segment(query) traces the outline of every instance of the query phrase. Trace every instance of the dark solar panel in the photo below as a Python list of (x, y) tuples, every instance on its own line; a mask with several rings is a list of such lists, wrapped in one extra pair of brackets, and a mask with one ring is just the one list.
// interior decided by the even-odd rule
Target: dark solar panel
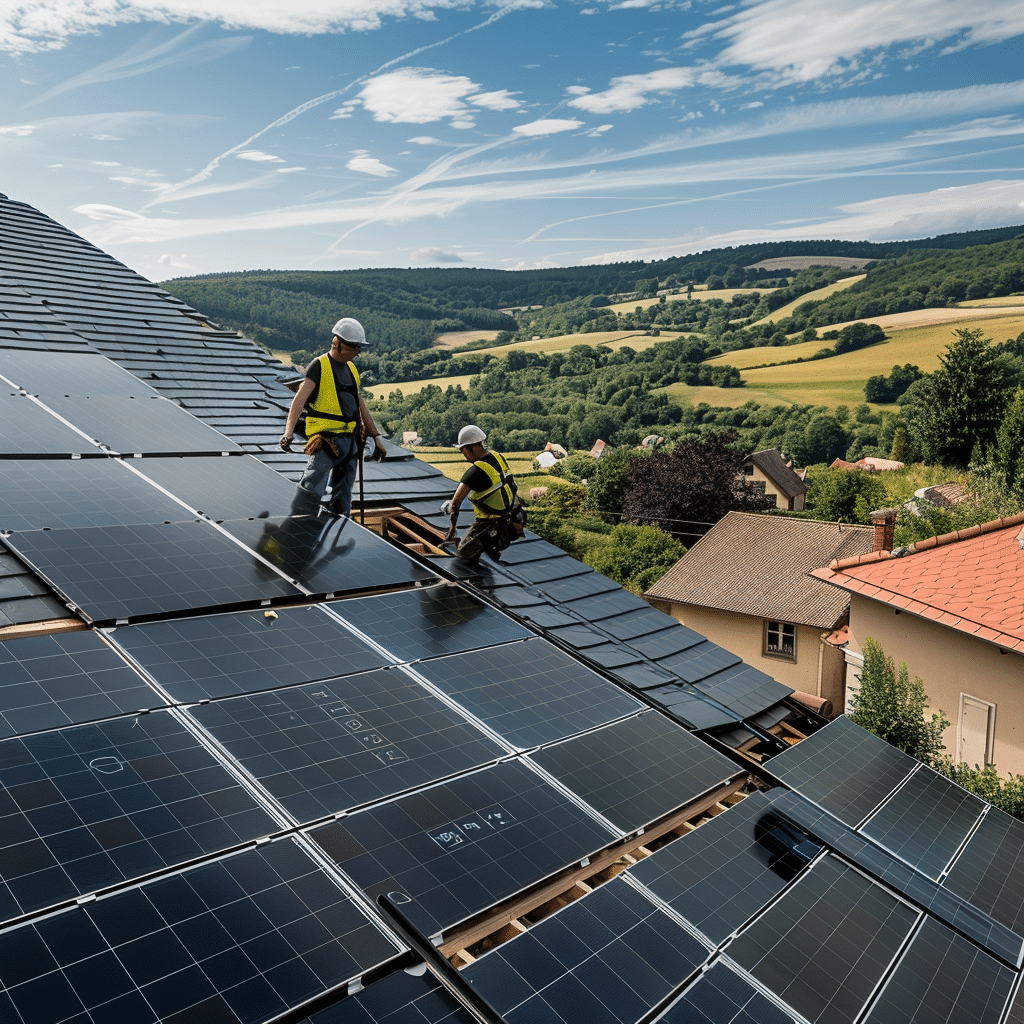
[(477, 1020), (450, 995), (432, 975), (412, 976), (403, 970), (389, 976), (361, 991), (313, 1015), (301, 1024), (477, 1024)]
[(0, 933), (0, 1019), (36, 1024), (72, 1021), (76, 1024), (147, 1024), (194, 1021), (221, 1024), (254, 1024), (276, 1016), (390, 959), (398, 950), (293, 841), (284, 840), (217, 861)]
[(632, 832), (742, 773), (732, 761), (686, 731), (683, 727), (655, 711), (651, 711), (544, 748), (530, 757), (626, 832)]
[(846, 1024), (855, 1019), (895, 958), (918, 918), (918, 913), (851, 868), (828, 856), (802, 875), (784, 895), (725, 949), (728, 955), (813, 1024)]
[(404, 552), (351, 520), (324, 514), (247, 520), (226, 520), (223, 525), (225, 530), (261, 555), (310, 594), (327, 595), (367, 590), (377, 587), (402, 585), (436, 578), (432, 571), (419, 565)]
[(112, 630), (110, 638), (144, 668), (176, 701), (187, 703), (327, 679), (380, 667), (388, 661), (317, 606), (309, 606), (293, 609), (281, 608), (269, 619), (262, 610), (147, 623)]
[(687, 990), (658, 1020), (658, 1024), (794, 1024), (794, 1017), (774, 1004), (731, 967), (718, 961), (700, 976)]
[(997, 808), (989, 807), (987, 813), (961, 853), (954, 862), (943, 882), (945, 887), (964, 898), (1019, 934), (1024, 933), (1024, 823)]
[(147, 524), (196, 518), (188, 510), (132, 472), (118, 458), (72, 460), (0, 460), (0, 530), (13, 531)]
[(299, 820), (306, 822), (367, 803), (485, 764), (507, 752), (399, 669), (385, 670), (193, 707), (190, 712)]
[(532, 636), (531, 632), (457, 587), (444, 585), (364, 599), (333, 606), (341, 616), (403, 660), (410, 661), (484, 647)]
[(949, 862), (985, 808), (984, 802), (937, 773), (922, 766), (859, 830), (933, 879), (937, 878)]
[(532, 638), (524, 642), (456, 655), (419, 664), (416, 669), (514, 745), (524, 749), (555, 740), (638, 711), (643, 707), (637, 700), (541, 638)]
[(511, 1024), (539, 1021), (586, 1022), (590, 1024), (631, 1024), (653, 1008), (707, 960), (708, 950), (692, 935), (621, 878), (613, 880), (470, 964), (461, 973), (471, 986)]
[(782, 781), (855, 828), (905, 779), (919, 762), (879, 738), (855, 725), (844, 716), (837, 719), (804, 740), (765, 762), (766, 769)]
[(45, 410), (31, 398), (0, 389), (0, 458), (50, 457), (55, 458), (68, 458), (73, 455), (101, 456), (102, 452), (97, 446)]
[[(770, 798), (761, 793), (755, 793), (629, 868), (629, 872), (715, 943), (720, 943), (758, 912), (794, 878), (804, 858), (787, 851), (784, 841), (787, 837), (779, 834), (779, 816)], [(803, 849), (804, 857), (813, 856), (821, 847), (811, 843)]]
[(301, 593), (207, 522), (195, 521), (169, 524), (21, 532), (13, 535), (5, 542), (90, 621), (101, 622), (234, 605), (254, 604), (280, 597), (298, 597)]
[(999, 1024), (1017, 973), (932, 918), (926, 918), (880, 994), (864, 1018), (865, 1024), (985, 1024)]
[(187, 503), (191, 507), (217, 521), (264, 516), (284, 516), (292, 513), (297, 490), (294, 484), (250, 455), (226, 457), (169, 457), (146, 460), (134, 466), (144, 475)]
[(162, 706), (164, 702), (151, 687), (92, 631), (79, 631), (54, 635), (30, 637), (0, 641), (0, 737), (26, 733), (112, 717), (129, 712)]
[(161, 454), (165, 453), (194, 454), (239, 451), (239, 445), (166, 398), (155, 397), (126, 398), (114, 396), (80, 397), (49, 396), (42, 399), (45, 405), (70, 423), (114, 452), (125, 454)]
[(167, 713), (155, 712), (134, 718), (123, 718), (0, 742), (0, 780), (5, 788), (0, 798), (0, 876), (11, 899), (4, 908), (6, 918), (54, 904), (206, 854), (218, 852), (276, 830), (276, 823), (198, 741)]
[(1, 350), (0, 355), (0, 374), (33, 395), (51, 397), (71, 395), (82, 396), (118, 396), (123, 398), (155, 396), (156, 392), (148, 385), (105, 356), (85, 353), (72, 355), (64, 352)]
[(450, 926), (610, 844), (614, 836), (519, 761), (511, 761), (350, 816), (338, 822), (315, 829), (310, 834), (367, 895), (392, 894), (414, 926), (427, 935)]

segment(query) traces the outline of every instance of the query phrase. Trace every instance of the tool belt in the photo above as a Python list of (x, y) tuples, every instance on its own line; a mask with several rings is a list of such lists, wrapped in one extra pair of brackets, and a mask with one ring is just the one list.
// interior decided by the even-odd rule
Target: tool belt
[(334, 438), (338, 436), (351, 436), (349, 435), (338, 435), (326, 433), (318, 433), (309, 439), (303, 450), (304, 454), (311, 456), (325, 447), (330, 454), (337, 459), (340, 455), (340, 449)]

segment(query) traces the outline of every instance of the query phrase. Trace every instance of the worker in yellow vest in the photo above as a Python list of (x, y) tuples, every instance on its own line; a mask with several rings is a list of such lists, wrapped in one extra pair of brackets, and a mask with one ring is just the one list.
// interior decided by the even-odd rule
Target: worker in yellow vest
[(500, 561), (500, 554), (515, 538), (523, 536), (527, 515), (517, 496), (518, 488), (507, 461), (500, 453), (486, 450), (483, 443), (486, 439), (485, 432), (473, 424), (463, 427), (458, 436), (457, 444), (463, 456), (471, 465), (464, 474), (451, 500), (443, 504), (442, 509), (450, 515), (450, 526), (445, 541), (453, 541), (457, 534), (457, 519), (463, 500), (468, 498), (474, 508), (476, 518), (474, 524), (459, 544), (457, 549), (459, 556), (475, 563), (483, 551), (496, 561)]
[(285, 432), (279, 443), (282, 450), (288, 451), (299, 419), (305, 409), (306, 416), (304, 432), (307, 439), (304, 451), (310, 458), (298, 485), (309, 496), (309, 510), (315, 510), (330, 486), (329, 511), (348, 516), (351, 510), (351, 492), (364, 439), (359, 432), (361, 427), (376, 442), (372, 458), (382, 460), (386, 453), (371, 415), (359, 393), (360, 381), (358, 371), (352, 361), (367, 344), (363, 327), (356, 319), (345, 317), (333, 326), (330, 350), (310, 363), (305, 372), (305, 377), (290, 406)]

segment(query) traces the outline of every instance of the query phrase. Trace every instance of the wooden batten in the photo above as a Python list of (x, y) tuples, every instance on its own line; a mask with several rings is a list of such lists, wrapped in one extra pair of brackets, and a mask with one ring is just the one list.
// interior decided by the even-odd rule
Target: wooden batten
[(86, 624), (79, 619), (65, 618), (32, 623), (21, 624), (0, 628), (0, 640), (6, 640), (57, 634), (84, 630), (88, 628)]

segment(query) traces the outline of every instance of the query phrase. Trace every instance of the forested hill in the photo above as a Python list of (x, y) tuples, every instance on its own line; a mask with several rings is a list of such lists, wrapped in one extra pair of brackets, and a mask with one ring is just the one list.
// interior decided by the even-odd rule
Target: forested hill
[(513, 306), (548, 305), (582, 297), (633, 293), (654, 286), (671, 287), (721, 277), (726, 287), (767, 283), (768, 271), (743, 269), (763, 260), (785, 256), (844, 256), (886, 261), (998, 242), (1022, 234), (1024, 225), (899, 242), (879, 243), (832, 240), (774, 242), (724, 248), (647, 263), (640, 261), (590, 266), (517, 271), (462, 268), (396, 269), (309, 272), (297, 271), (252, 271), (174, 279), (161, 285), (223, 327), (239, 330), (269, 347), (280, 350), (319, 349), (325, 343), (324, 328), (342, 312), (361, 319), (379, 351), (412, 352), (429, 346), (439, 332), (463, 329), (516, 330), (517, 323), (499, 310)]

